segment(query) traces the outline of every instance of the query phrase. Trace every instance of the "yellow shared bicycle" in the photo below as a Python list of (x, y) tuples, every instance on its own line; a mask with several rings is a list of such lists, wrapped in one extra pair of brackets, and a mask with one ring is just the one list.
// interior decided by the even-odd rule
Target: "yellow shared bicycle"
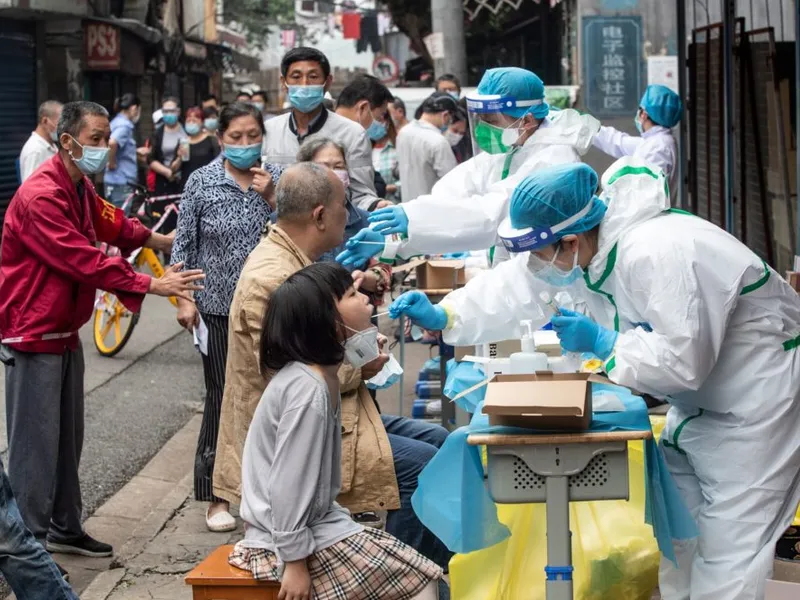
[[(140, 317), (140, 313), (134, 313), (127, 309), (112, 292), (98, 291), (94, 312), (93, 327), (93, 336), (96, 349), (102, 356), (113, 357), (121, 351), (129, 340)], [(157, 253), (149, 248), (140, 248), (132, 253), (127, 259), (136, 271), (140, 271), (146, 266), (154, 278), (161, 278), (164, 273), (164, 267)], [(150, 211), (146, 208), (154, 202), (179, 199), (181, 195), (174, 195), (149, 198), (145, 195), (138, 216), (159, 220), (151, 229), (156, 232), (161, 228), (170, 213), (177, 210), (176, 203), (169, 204), (161, 215)], [(109, 255), (119, 255), (119, 249), (103, 244), (100, 248)], [(124, 205), (123, 209), (127, 208), (129, 203), (138, 192), (134, 192)], [(177, 307), (176, 297), (170, 297), (169, 301)]]

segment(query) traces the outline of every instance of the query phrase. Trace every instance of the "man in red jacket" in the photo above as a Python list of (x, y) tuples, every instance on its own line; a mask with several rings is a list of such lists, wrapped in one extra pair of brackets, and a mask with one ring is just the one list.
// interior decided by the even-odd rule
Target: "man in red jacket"
[(84, 433), (84, 362), (78, 331), (91, 317), (97, 288), (112, 292), (133, 312), (139, 311), (146, 293), (191, 299), (203, 276), (201, 271), (182, 271), (182, 265), (171, 266), (159, 280), (135, 271), (123, 257), (108, 257), (96, 247), (96, 242), (106, 242), (126, 252), (144, 246), (169, 253), (173, 239), (150, 231), (98, 196), (86, 175), (101, 172), (106, 165), (110, 130), (107, 110), (93, 102), (74, 102), (65, 105), (57, 128), (59, 151), (20, 187), (6, 211), (0, 254), (0, 348), (6, 368), (6, 398), (9, 451), (8, 460), (11, 485), (25, 523), (37, 539), (51, 551), (93, 556), (110, 556), (113, 548), (86, 535), (81, 523), (82, 505), (78, 471)]

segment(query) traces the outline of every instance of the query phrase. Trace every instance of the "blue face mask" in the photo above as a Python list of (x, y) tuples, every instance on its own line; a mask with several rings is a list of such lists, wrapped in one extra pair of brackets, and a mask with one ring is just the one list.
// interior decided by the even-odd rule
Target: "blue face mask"
[(187, 123), (185, 126), (185, 130), (188, 135), (196, 135), (200, 133), (201, 129), (201, 125), (196, 123)]
[(639, 114), (638, 111), (634, 118), (635, 125), (637, 130), (640, 135), (643, 133), (643, 127), (641, 122), (639, 118)]
[(69, 154), (70, 157), (81, 172), (88, 175), (99, 173), (105, 169), (108, 159), (109, 148), (100, 148), (80, 145), (75, 138), (72, 138), (74, 144), (82, 148), (82, 157), (76, 160), (70, 149)]
[(217, 129), (218, 125), (218, 119), (214, 118), (209, 118), (204, 120), (204, 125), (206, 129), (210, 131), (214, 131)]
[(370, 140), (376, 142), (386, 137), (388, 128), (386, 124), (373, 119), (371, 124), (366, 131), (368, 136)]
[(254, 166), (261, 157), (262, 143), (248, 145), (225, 145), (223, 153), (225, 158), (229, 160), (232, 165), (238, 169), (242, 170), (246, 170)]
[(319, 85), (299, 86), (291, 85), (286, 87), (288, 87), (289, 101), (292, 106), (303, 113), (311, 113), (323, 102), (324, 96), (324, 85)]
[[(554, 264), (560, 250), (559, 248), (549, 263), (545, 263), (540, 269), (533, 273), (537, 278), (554, 287), (561, 288), (569, 286), (579, 279), (583, 277), (583, 270), (577, 263), (578, 257), (577, 251), (574, 256), (573, 268), (569, 271), (565, 272), (557, 267)], [(529, 260), (530, 264), (536, 261), (541, 261), (535, 254), (531, 254)]]
[(163, 114), (163, 122), (167, 125), (171, 126), (177, 124), (178, 120), (178, 115), (176, 114), (169, 113), (167, 114)]

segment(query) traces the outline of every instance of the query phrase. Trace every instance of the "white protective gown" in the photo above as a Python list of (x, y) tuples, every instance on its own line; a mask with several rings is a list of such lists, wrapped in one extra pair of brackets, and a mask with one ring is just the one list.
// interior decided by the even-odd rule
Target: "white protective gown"
[(593, 145), (600, 150), (615, 158), (630, 156), (643, 162), (659, 167), (666, 174), (671, 192), (671, 198), (675, 199), (678, 170), (677, 145), (670, 129), (662, 126), (653, 126), (639, 136), (630, 135), (611, 127), (603, 126), (593, 140)]
[[(497, 227), (508, 214), (508, 206), (512, 192), (520, 181), (532, 172), (555, 165), (576, 162), (588, 149), (601, 124), (594, 118), (570, 109), (552, 113), (525, 144), (510, 156), (482, 153), (456, 167), (441, 179), (433, 188), (430, 194), (402, 204), (409, 220), (408, 237), (400, 246), (398, 255), (405, 258), (417, 255), (486, 250), (497, 244)], [(495, 264), (508, 258), (508, 254), (499, 243), (493, 256)], [(508, 175), (503, 177), (508, 161)]]
[[(771, 571), (776, 541), (790, 524), (800, 499), (800, 297), (782, 278), (738, 240), (713, 224), (694, 216), (663, 211), (668, 206), (662, 173), (640, 168), (644, 165), (627, 157), (616, 162), (602, 178), (609, 209), (600, 227), (599, 251), (590, 264), (585, 282), (572, 285), (569, 291), (583, 297), (592, 317), (600, 324), (621, 334), (605, 367), (612, 381), (668, 400), (672, 404), (660, 444), (668, 465), (701, 533), (697, 541), (677, 543), (680, 570), (663, 560), (659, 587), (665, 600), (762, 600), (766, 578)], [(520, 256), (474, 279), (442, 302), (454, 316), (453, 327), (443, 335), (448, 344), (471, 344), (515, 337), (517, 323), (526, 317), (526, 306), (535, 301), (541, 286), (527, 269), (526, 256)]]

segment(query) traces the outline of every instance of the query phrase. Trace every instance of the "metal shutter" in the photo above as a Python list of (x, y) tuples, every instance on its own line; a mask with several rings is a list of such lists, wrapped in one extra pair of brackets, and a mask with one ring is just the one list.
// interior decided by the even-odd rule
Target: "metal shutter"
[(35, 42), (32, 30), (26, 24), (4, 19), (0, 21), (0, 64), (4, 65), (0, 71), (0, 130), (2, 134), (0, 138), (0, 223), (4, 217), (6, 209), (18, 186), (18, 175), (17, 162), (22, 147), (37, 125), (36, 73)]

